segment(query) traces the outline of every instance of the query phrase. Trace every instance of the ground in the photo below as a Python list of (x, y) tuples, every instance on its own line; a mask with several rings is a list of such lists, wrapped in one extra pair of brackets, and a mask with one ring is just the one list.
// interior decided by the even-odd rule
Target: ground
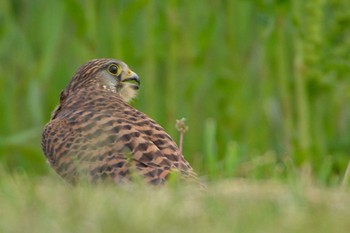
[(338, 188), (321, 187), (310, 182), (292, 182), (285, 184), (278, 182), (262, 182), (234, 179), (218, 181), (208, 184), (207, 190), (200, 190), (195, 187), (179, 185), (175, 183), (159, 188), (141, 185), (137, 185), (118, 187), (111, 185), (81, 185), (74, 187), (66, 184), (54, 175), (46, 177), (33, 178), (22, 174), (9, 175), (3, 174), (0, 183), (0, 232), (121, 232), (285, 232), (347, 232), (350, 227), (350, 205), (349, 190)]

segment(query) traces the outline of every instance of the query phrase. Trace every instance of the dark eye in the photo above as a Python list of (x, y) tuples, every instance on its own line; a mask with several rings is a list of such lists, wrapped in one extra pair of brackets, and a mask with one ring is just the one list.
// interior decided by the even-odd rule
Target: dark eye
[(113, 64), (108, 67), (108, 71), (112, 74), (117, 74), (118, 72), (118, 67), (115, 65)]

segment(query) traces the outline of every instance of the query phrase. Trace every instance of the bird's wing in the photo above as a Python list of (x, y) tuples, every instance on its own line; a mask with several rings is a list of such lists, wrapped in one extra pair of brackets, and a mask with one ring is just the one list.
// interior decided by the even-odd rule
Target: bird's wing
[(78, 114), (70, 113), (72, 117), (52, 120), (45, 128), (43, 133), (42, 146), (45, 154), (52, 167), (59, 175), (73, 183), (84, 177), (91, 181), (97, 181), (107, 178), (111, 178), (117, 182), (123, 182), (128, 180), (134, 175), (132, 171), (137, 171), (137, 174), (141, 174), (148, 182), (156, 184), (163, 183), (173, 170), (178, 170), (186, 175), (193, 174), (192, 169), (179, 153), (178, 149), (170, 137), (160, 128), (151, 122), (148, 126), (138, 127), (130, 121), (117, 119), (113, 116), (100, 113), (89, 114), (91, 113)]
[(177, 170), (181, 172), (181, 174), (189, 176), (189, 174), (194, 175), (192, 169), (182, 156), (175, 143), (167, 133), (156, 123), (152, 120), (138, 112), (137, 113), (124, 116), (115, 120), (114, 116), (110, 116), (109, 119), (105, 119), (105, 122), (110, 122), (108, 127), (104, 128), (114, 140), (113, 149), (110, 153), (118, 155), (122, 154), (125, 159), (129, 162), (130, 169), (129, 174), (134, 169), (145, 178), (147, 182), (156, 184), (163, 183), (172, 171)]
[(66, 120), (53, 119), (45, 127), (42, 136), (42, 146), (44, 153), (50, 164), (58, 174), (72, 182), (74, 182), (75, 177), (72, 176), (77, 172), (74, 165), (75, 157), (78, 151), (74, 151), (75, 145), (73, 145), (73, 141), (77, 138), (77, 134), (69, 127)]

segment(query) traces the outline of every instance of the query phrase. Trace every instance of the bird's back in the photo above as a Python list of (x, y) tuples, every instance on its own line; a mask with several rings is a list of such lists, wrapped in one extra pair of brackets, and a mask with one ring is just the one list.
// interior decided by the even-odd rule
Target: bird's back
[(66, 99), (62, 100), (60, 105), (54, 113), (50, 122), (46, 125), (43, 133), (42, 144), (43, 150), (51, 165), (61, 176), (73, 183), (83, 179), (95, 182), (104, 179), (109, 179), (115, 182), (128, 182), (132, 177), (139, 176), (143, 177), (147, 182), (157, 184), (163, 183), (172, 171), (177, 170), (184, 176), (191, 177), (196, 175), (179, 150), (176, 144), (160, 125), (125, 102), (116, 94), (90, 87), (81, 89), (70, 95)]

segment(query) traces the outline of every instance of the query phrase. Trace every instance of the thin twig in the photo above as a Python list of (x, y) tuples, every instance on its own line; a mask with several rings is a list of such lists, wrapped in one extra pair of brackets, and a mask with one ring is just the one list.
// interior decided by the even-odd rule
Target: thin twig
[(179, 146), (180, 153), (182, 154), (183, 142), (183, 137), (184, 133), (181, 131), (180, 133)]

